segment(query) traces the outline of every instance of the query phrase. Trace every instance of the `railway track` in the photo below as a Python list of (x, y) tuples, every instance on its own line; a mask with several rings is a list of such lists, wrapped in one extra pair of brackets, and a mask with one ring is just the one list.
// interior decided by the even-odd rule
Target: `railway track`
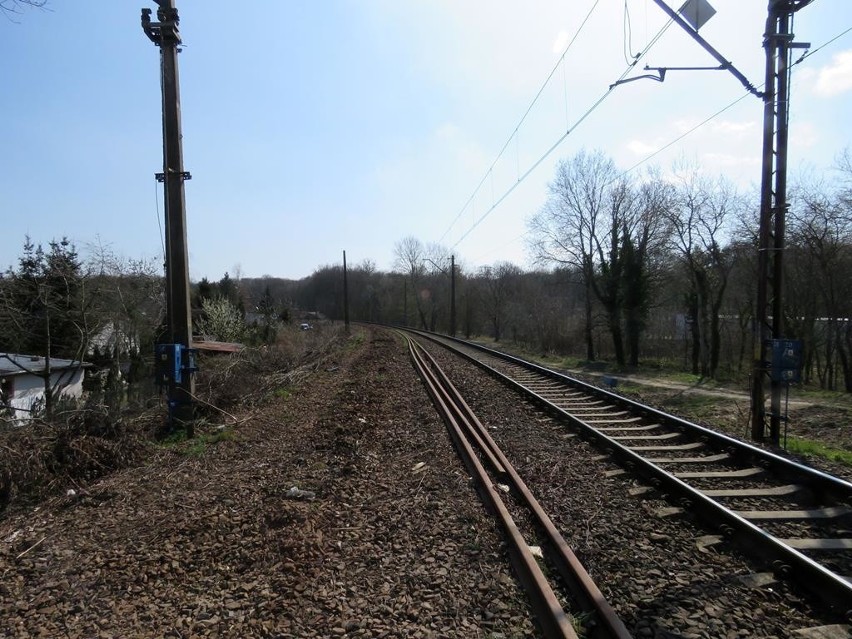
[(846, 617), (852, 617), (852, 484), (772, 453), (529, 362), (464, 341), (414, 331), (419, 334), (467, 358), (515, 390), (547, 409), (655, 489), (666, 494), (677, 510), (690, 511), (718, 534), (714, 540), (728, 539), (781, 577), (796, 583)]
[[(436, 407), (446, 423), (455, 446), (472, 477), (483, 502), (498, 521), (509, 544), (513, 565), (528, 594), (542, 629), (547, 637), (577, 639), (580, 625), (584, 637), (603, 639), (629, 639), (631, 635), (524, 482), (434, 359), (413, 339), (406, 335), (410, 356)], [(540, 548), (545, 552), (549, 566), (555, 567), (562, 581), (555, 584), (547, 578), (531, 548)], [(520, 510), (522, 520), (533, 522), (531, 529), (518, 524), (512, 513)], [(567, 597), (557, 595), (562, 583), (568, 588)], [(566, 612), (562, 603), (567, 598), (573, 611)]]

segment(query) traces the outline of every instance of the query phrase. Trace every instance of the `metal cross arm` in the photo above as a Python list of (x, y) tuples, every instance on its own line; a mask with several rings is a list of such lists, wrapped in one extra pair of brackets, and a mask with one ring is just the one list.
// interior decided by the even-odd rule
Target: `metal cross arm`
[(157, 11), (157, 16), (158, 22), (152, 22), (151, 18), (152, 10), (144, 7), (141, 11), (141, 23), (144, 32), (154, 44), (159, 46), (164, 42), (168, 42), (172, 44), (182, 44), (178, 27), (179, 19), (177, 9), (169, 6), (166, 0), (156, 0), (160, 8)]
[[(733, 76), (737, 78), (748, 91), (757, 97), (763, 99), (764, 93), (757, 90), (753, 84), (728, 60), (726, 59), (708, 42), (686, 21), (676, 12), (672, 9), (662, 0), (653, 0), (657, 5), (676, 23), (703, 47), (712, 56), (720, 63), (719, 70), (729, 70)], [(669, 70), (675, 70), (676, 68), (670, 66)]]

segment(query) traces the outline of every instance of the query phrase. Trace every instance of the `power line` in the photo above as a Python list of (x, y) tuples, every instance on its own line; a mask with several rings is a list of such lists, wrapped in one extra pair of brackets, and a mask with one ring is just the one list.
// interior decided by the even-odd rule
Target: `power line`
[[(711, 121), (737, 104), (747, 97), (753, 94), (747, 91), (738, 98), (677, 137), (662, 147), (656, 150), (623, 172), (620, 177), (632, 171), (655, 157), (661, 153)], [(761, 89), (763, 85), (761, 84), (757, 89)]]
[[(529, 169), (519, 176), (516, 182), (476, 220), (452, 246), (454, 249), (493, 212), (515, 189), (585, 120), (590, 116), (610, 94), (617, 83), (628, 75), (633, 68), (649, 51), (671, 25), (673, 20), (669, 20), (626, 68), (615, 83), (611, 84), (607, 90), (561, 135), (543, 155), (538, 158)], [(473, 199), (479, 188), (478, 186), (468, 202)]]
[(539, 99), (555, 73), (585, 26), (601, 0), (595, 1), (564, 50), (559, 59), (554, 66), (516, 126), (498, 153), (496, 157), (475, 188), (473, 192), (437, 243), (441, 244), (446, 235), (450, 232), (474, 198), (512, 141), (516, 136), (520, 128)]
[[(607, 98), (612, 90), (611, 86), (540, 158), (489, 208), (467, 230), (450, 248), (454, 249), (474, 230), (514, 191), (516, 187), (538, 167), (562, 142)], [(624, 173), (628, 173), (678, 142), (723, 113), (752, 93), (747, 92), (703, 121), (628, 169)], [(633, 63), (628, 66), (618, 80), (624, 79), (639, 60), (646, 55), (651, 48), (662, 36), (672, 23), (670, 19), (645, 47)], [(791, 65), (791, 68), (843, 36), (852, 31), (852, 27), (849, 27), (820, 46), (804, 55)], [(763, 84), (756, 88), (761, 89)]]
[(849, 27), (842, 32), (837, 35), (821, 45), (815, 49), (810, 50), (805, 52), (799, 59), (794, 62), (791, 66), (795, 66), (803, 61), (821, 50), (835, 41), (852, 31), (852, 27)]
[[(702, 121), (634, 164), (619, 174), (613, 181), (617, 180), (649, 161), (661, 153), (679, 142), (727, 111), (753, 93), (746, 91), (742, 95), (709, 116)], [(852, 31), (851, 26), (815, 49), (808, 51), (797, 60), (791, 64), (791, 69), (824, 48)], [(528, 236), (530, 231), (526, 231), (495, 248), (483, 253), (481, 257), (487, 256)], [(482, 217), (457, 243), (461, 242), (485, 216)], [(533, 170), (553, 149), (552, 148), (533, 166)], [(501, 198), (500, 202), (516, 187), (517, 183)], [(765, 85), (761, 84), (755, 88), (760, 91)], [(566, 137), (567, 133), (557, 142), (557, 146)]]
[[(751, 94), (748, 90), (741, 96), (714, 113), (698, 124), (694, 126), (644, 158), (623, 172), (622, 175), (629, 173), (638, 167), (652, 159), (661, 153), (733, 107)], [(792, 72), (794, 67), (848, 33), (852, 32), (852, 26), (835, 36), (818, 47), (805, 53), (797, 60), (790, 65), (790, 71)], [(760, 91), (765, 85), (761, 84), (755, 88)]]

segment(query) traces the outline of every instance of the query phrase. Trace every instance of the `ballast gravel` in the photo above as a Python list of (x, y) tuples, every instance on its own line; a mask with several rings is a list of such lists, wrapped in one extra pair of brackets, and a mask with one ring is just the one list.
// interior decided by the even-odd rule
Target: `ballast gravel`
[[(243, 415), (231, 438), (180, 454), (166, 449), (149, 463), (114, 475), (35, 508), (9, 513), (0, 521), (0, 637), (366, 637), (515, 639), (540, 636), (526, 598), (512, 574), (504, 543), (480, 502), (410, 362), (403, 341), (388, 331), (356, 328), (332, 362), (252, 415)], [(675, 510), (658, 494), (649, 492), (569, 431), (470, 365), (430, 347), (513, 462), (636, 637), (675, 639), (799, 638), (795, 630), (841, 622), (783, 582), (779, 584)]]
[(478, 499), (445, 431), (411, 366), (401, 340), (385, 332), (357, 328), (339, 353), (337, 362), (313, 374), (300, 387), (282, 390), (279, 398), (236, 428), (232, 438), (185, 456), (167, 450), (145, 467), (127, 470), (34, 509), (9, 514), (0, 521), (0, 637), (250, 637), (291, 638), (317, 637), (508, 638), (538, 636), (526, 598), (514, 579), (503, 542)]
[(789, 584), (764, 573), (769, 567), (752, 564), (732, 546), (713, 538), (714, 534), (686, 516), (659, 493), (648, 490), (566, 426), (549, 417), (472, 364), (427, 341), (421, 340), (441, 365), (547, 511), (610, 602), (636, 637), (700, 639), (733, 639), (748, 637), (800, 639), (799, 631), (846, 621)]

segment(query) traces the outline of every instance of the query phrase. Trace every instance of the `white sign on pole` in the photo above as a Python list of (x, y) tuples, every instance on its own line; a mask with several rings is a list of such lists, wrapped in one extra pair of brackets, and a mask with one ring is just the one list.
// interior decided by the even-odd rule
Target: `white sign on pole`
[(697, 31), (717, 12), (706, 0), (687, 0), (679, 10), (679, 14)]

